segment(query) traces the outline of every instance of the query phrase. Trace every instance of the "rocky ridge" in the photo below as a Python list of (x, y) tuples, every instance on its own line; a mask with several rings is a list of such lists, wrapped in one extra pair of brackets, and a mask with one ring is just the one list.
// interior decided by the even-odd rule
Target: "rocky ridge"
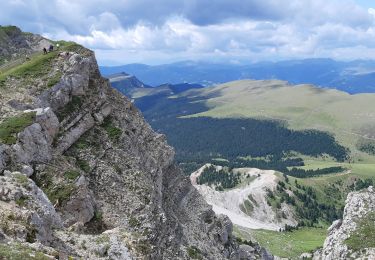
[(14, 26), (0, 26), (0, 65), (5, 62), (21, 57), (27, 54), (32, 54), (33, 52), (40, 51), (45, 47), (48, 48), (50, 41), (38, 35), (31, 34), (22, 32), (20, 29)]
[(375, 231), (375, 191), (373, 187), (368, 187), (370, 188), (357, 192), (353, 192), (349, 194), (346, 200), (346, 204), (342, 220), (338, 220), (333, 223), (328, 230), (328, 235), (321, 250), (317, 251), (314, 255), (314, 259), (318, 260), (319, 259), (329, 260), (338, 259), (375, 259), (375, 241), (374, 237)]
[[(211, 208), (175, 165), (173, 161), (174, 151), (167, 144), (163, 135), (155, 133), (145, 121), (140, 113), (127, 98), (111, 88), (109, 82), (101, 77), (93, 52), (76, 45), (66, 47), (67, 52), (54, 58), (44, 72), (38, 72), (39, 81), (35, 85), (20, 84), (23, 80), (9, 74), (0, 89), (1, 113), (0, 128), (0, 256), (11, 259), (15, 256), (26, 258), (32, 255), (45, 259), (243, 259), (273, 258), (259, 247), (238, 246), (232, 235), (232, 224), (226, 216), (216, 216)], [(51, 75), (62, 75), (55, 84), (45, 84)]]

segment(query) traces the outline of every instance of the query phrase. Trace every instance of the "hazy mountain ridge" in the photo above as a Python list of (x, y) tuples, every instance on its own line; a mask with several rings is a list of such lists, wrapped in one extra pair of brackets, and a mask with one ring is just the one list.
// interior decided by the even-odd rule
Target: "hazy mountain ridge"
[(243, 79), (254, 79), (258, 80), (275, 79), (283, 80), (287, 81), (291, 84), (312, 84), (318, 86), (329, 88), (335, 88), (352, 94), (357, 93), (370, 93), (375, 92), (375, 62), (362, 60), (347, 62), (336, 61), (329, 59), (308, 59), (304, 60), (297, 60), (274, 62), (263, 62), (247, 65), (225, 64), (218, 64), (203, 62), (188, 61), (169, 64), (151, 66), (142, 64), (131, 64), (122, 66), (110, 67), (100, 66), (101, 71), (104, 75), (108, 75), (124, 71), (134, 75), (147, 84), (155, 87), (167, 83), (175, 84), (182, 83), (195, 83), (207, 86)]

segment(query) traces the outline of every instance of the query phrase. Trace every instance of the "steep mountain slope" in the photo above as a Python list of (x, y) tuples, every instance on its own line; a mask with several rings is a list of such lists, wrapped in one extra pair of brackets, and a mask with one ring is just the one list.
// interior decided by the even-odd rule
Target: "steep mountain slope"
[(247, 79), (265, 80), (268, 79), (278, 79), (287, 81), (293, 84), (311, 84), (328, 88), (335, 88), (352, 94), (357, 93), (373, 93), (375, 89), (374, 81), (375, 77), (375, 61), (370, 61), (362, 60), (347, 62), (336, 61), (328, 59), (307, 59), (305, 60), (297, 60), (274, 62), (262, 62), (246, 65), (235, 64), (186, 61), (169, 64), (151, 66), (140, 64), (132, 64), (115, 67), (102, 67), (101, 70), (105, 75), (126, 71), (138, 77), (143, 81), (150, 85), (155, 86), (168, 82), (174, 84), (184, 82), (196, 83), (208, 86), (236, 80)]
[(134, 76), (124, 73), (126, 72), (120, 72), (122, 73), (113, 74), (109, 76), (108, 77), (112, 86), (113, 87), (123, 94), (129, 96), (130, 94), (131, 96), (133, 91), (137, 89), (147, 88), (150, 86), (145, 85)]
[(35, 254), (38, 258), (81, 259), (237, 259), (270, 258), (267, 253), (258, 246), (250, 249), (246, 246), (238, 246), (232, 235), (232, 224), (226, 216), (215, 216), (213, 211), (190, 183), (189, 179), (183, 176), (173, 162), (174, 150), (166, 144), (164, 135), (155, 133), (145, 121), (140, 113), (126, 97), (110, 87), (109, 82), (100, 75), (93, 52), (75, 44), (61, 42), (63, 54), (52, 53), (35, 58), (3, 75), (0, 91), (1, 114), (0, 129), (0, 257), (28, 259)]
[(110, 81), (112, 87), (113, 87), (123, 94), (130, 97), (137, 98), (144, 96), (151, 96), (150, 102), (154, 101), (152, 97), (155, 96), (159, 97), (163, 96), (167, 96), (180, 93), (192, 89), (196, 89), (203, 88), (203, 86), (198, 84), (180, 83), (182, 84), (165, 84), (155, 87), (151, 87), (146, 85), (142, 82), (136, 77), (128, 74), (124, 72), (120, 72), (122, 73), (112, 74), (107, 77)]

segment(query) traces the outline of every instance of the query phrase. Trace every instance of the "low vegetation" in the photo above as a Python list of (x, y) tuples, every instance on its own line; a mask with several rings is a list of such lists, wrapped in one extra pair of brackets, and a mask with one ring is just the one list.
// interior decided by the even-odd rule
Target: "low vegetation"
[(0, 87), (4, 87), (6, 79), (9, 77), (25, 80), (31, 79), (29, 80), (41, 79), (50, 72), (54, 60), (58, 54), (57, 52), (51, 52), (45, 55), (39, 55), (34, 57), (30, 60), (25, 62), (20, 65), (10, 69), (0, 75)]
[(73, 96), (71, 101), (67, 104), (59, 111), (57, 113), (58, 120), (61, 121), (67, 117), (68, 116), (72, 114), (76, 111), (82, 106), (83, 102), (81, 98), (77, 96)]
[(62, 73), (61, 72), (57, 72), (56, 74), (49, 79), (47, 83), (47, 87), (50, 88), (54, 86), (55, 85), (60, 82), (62, 75)]
[(69, 200), (72, 194), (76, 189), (75, 185), (73, 184), (66, 184), (62, 183), (48, 188), (45, 192), (48, 197), (52, 203), (58, 203), (56, 204), (61, 205), (65, 202)]
[(19, 173), (13, 175), (17, 182), (19, 184), (25, 188), (27, 188), (29, 183), (29, 179), (26, 175)]
[(58, 182), (55, 178), (56, 173), (54, 168), (49, 170), (40, 175), (34, 176), (34, 180), (38, 187), (40, 187), (47, 196), (52, 203), (57, 205), (61, 205), (70, 199), (71, 195), (76, 191), (76, 186), (72, 183), (70, 181), (67, 177), (73, 177), (75, 174), (71, 172), (65, 172), (63, 176), (66, 181), (60, 181)]
[(189, 257), (192, 259), (199, 259), (197, 260), (203, 259), (201, 253), (201, 252), (198, 248), (194, 246), (191, 246), (187, 248), (187, 252)]
[(111, 118), (109, 117), (107, 117), (104, 121), (102, 125), (101, 126), (105, 129), (107, 133), (109, 138), (113, 141), (117, 141), (121, 136), (122, 134), (122, 130), (114, 125)]
[[(291, 185), (288, 183), (280, 181), (277, 186), (275, 191), (267, 190), (267, 203), (274, 208), (275, 211), (283, 216), (281, 209), (281, 204), (285, 203), (291, 206), (294, 210), (299, 220), (298, 226), (310, 226), (308, 227), (318, 226), (322, 223), (330, 223), (341, 216), (343, 208), (343, 204), (335, 205), (334, 201), (328, 202), (319, 201), (317, 197), (317, 193), (315, 189), (301, 185), (297, 181)], [(288, 194), (291, 191), (293, 195)]]
[(250, 199), (252, 198), (250, 194), (248, 198), (248, 199), (245, 200), (240, 206), (241, 211), (246, 214), (250, 216), (251, 216), (251, 215), (253, 211), (254, 207), (253, 203), (256, 204), (256, 201), (254, 199)]
[(363, 249), (364, 248), (375, 248), (375, 212), (369, 212), (369, 213), (359, 220), (358, 220), (356, 229), (345, 242), (347, 246), (351, 249), (355, 251), (359, 251)]
[(26, 259), (35, 260), (47, 260), (52, 259), (41, 252), (35, 251), (35, 249), (32, 249), (26, 246), (19, 243), (5, 244), (0, 243), (0, 259), (24, 260)]
[(220, 170), (217, 170), (216, 167), (211, 165), (211, 166), (205, 168), (202, 172), (200, 176), (198, 177), (197, 182), (199, 185), (206, 184), (209, 186), (214, 186), (216, 190), (220, 190), (221, 191), (225, 189), (229, 189), (234, 187), (238, 185), (240, 182), (240, 173), (234, 173), (233, 171), (224, 168)]
[(89, 173), (91, 170), (89, 163), (85, 160), (81, 159), (77, 159), (76, 163), (78, 167), (82, 170), (87, 173)]
[(375, 155), (375, 141), (373, 140), (362, 139), (358, 141), (357, 146), (358, 150), (359, 150), (366, 153), (370, 155)]
[(16, 204), (21, 207), (27, 206), (26, 205), (28, 200), (28, 197), (24, 196), (22, 196), (16, 200)]
[(73, 180), (77, 179), (78, 176), (79, 178), (80, 174), (78, 171), (74, 170), (68, 170), (70, 171), (66, 171), (64, 174), (64, 178), (68, 180)]
[(296, 259), (303, 253), (307, 252), (311, 252), (316, 249), (323, 246), (324, 241), (326, 237), (326, 228), (304, 228), (299, 228), (301, 229), (288, 232), (281, 232), (262, 230), (252, 230), (240, 228), (235, 228), (235, 234), (245, 239), (251, 240), (251, 238), (255, 239), (262, 246), (266, 248), (273, 254), (277, 256), (292, 259)]
[(17, 139), (17, 134), (33, 123), (35, 118), (36, 114), (35, 112), (31, 112), (29, 113), (23, 113), (17, 116), (11, 117), (6, 119), (1, 123), (0, 124), (0, 142), (6, 144), (12, 144), (16, 143)]
[(333, 166), (335, 167), (330, 167), (326, 168), (313, 170), (311, 169), (307, 170), (300, 168), (293, 167), (292, 169), (283, 169), (283, 173), (292, 176), (299, 178), (306, 178), (324, 175), (328, 174), (339, 173), (344, 172), (346, 169), (340, 166)]

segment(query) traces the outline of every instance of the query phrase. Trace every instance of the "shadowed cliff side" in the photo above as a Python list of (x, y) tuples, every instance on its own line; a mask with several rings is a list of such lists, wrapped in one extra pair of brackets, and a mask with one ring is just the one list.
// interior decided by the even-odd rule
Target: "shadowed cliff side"
[[(156, 134), (145, 121), (140, 113), (125, 96), (110, 87), (108, 80), (101, 77), (93, 52), (73, 43), (61, 42), (61, 53), (51, 53), (46, 56), (36, 57), (7, 73), (1, 79), (0, 92), (1, 112), (0, 121), (0, 241), (0, 256), (11, 259), (15, 256), (23, 257), (38, 254), (42, 260), (48, 257), (98, 259), (243, 259), (268, 258), (267, 253), (255, 244), (254, 248), (238, 247), (232, 235), (232, 224), (227, 217), (216, 215), (191, 184), (173, 163), (174, 150), (166, 144), (164, 135)], [(27, 70), (29, 63), (39, 64), (32, 71)]]

